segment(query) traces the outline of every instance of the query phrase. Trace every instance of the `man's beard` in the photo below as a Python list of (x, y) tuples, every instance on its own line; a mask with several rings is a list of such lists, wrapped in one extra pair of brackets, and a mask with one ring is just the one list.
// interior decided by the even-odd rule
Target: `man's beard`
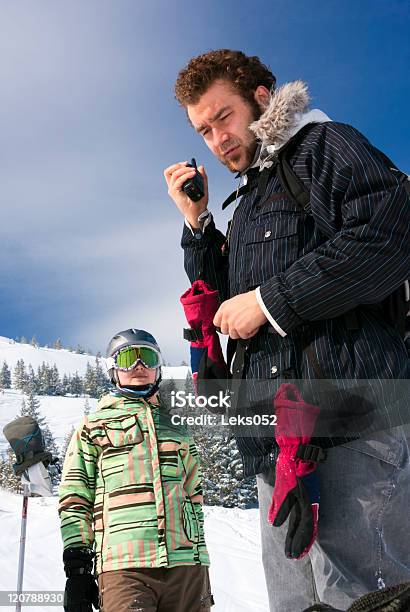
[[(258, 143), (253, 133), (248, 127), (249, 140), (246, 144), (239, 142), (233, 142), (224, 147), (226, 151), (234, 145), (238, 144), (241, 148), (245, 156), (244, 160), (240, 167), (237, 165), (241, 158), (241, 152), (238, 152), (238, 154), (230, 159), (225, 159), (223, 155), (218, 157), (222, 164), (226, 166), (232, 173), (242, 172), (249, 168), (254, 159), (255, 154), (258, 147)], [(252, 122), (258, 120), (263, 112), (254, 99), (253, 98), (247, 101), (251, 108), (252, 114)]]
[[(226, 159), (223, 155), (218, 157), (222, 164), (226, 166), (230, 171), (234, 173), (241, 172), (248, 168), (251, 164), (253, 160), (258, 146), (256, 140), (254, 140), (246, 145), (239, 143), (240, 149), (237, 154), (229, 159)], [(232, 143), (228, 146), (232, 147), (232, 145), (236, 143)], [(240, 167), (238, 167), (238, 163), (241, 161)], [(226, 148), (229, 150), (229, 147)]]

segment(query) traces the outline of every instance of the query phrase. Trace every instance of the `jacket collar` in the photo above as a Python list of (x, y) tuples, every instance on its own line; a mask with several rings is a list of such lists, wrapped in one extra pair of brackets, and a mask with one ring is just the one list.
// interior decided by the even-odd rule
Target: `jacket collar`
[[(301, 81), (294, 81), (283, 85), (272, 94), (268, 106), (259, 119), (250, 125), (250, 129), (260, 142), (256, 155), (250, 167), (251, 168), (260, 166), (266, 157), (275, 153), (282, 147), (301, 129), (309, 123), (322, 123), (332, 121), (329, 117), (319, 109), (309, 110), (308, 106), (310, 99), (306, 84)], [(247, 170), (241, 174), (246, 174)]]
[[(278, 150), (282, 147), (300, 130), (309, 123), (321, 123), (332, 121), (325, 113), (318, 109), (309, 110), (309, 103), (310, 99), (306, 83), (298, 80), (283, 85), (272, 93), (269, 103), (260, 118), (252, 123), (249, 128), (255, 135), (259, 142), (255, 155), (249, 167), (234, 177), (241, 179), (245, 185), (255, 173), (256, 169), (260, 171), (265, 167), (269, 167), (272, 163), (272, 159)], [(224, 209), (231, 202), (239, 196), (240, 183), (238, 189), (226, 199), (222, 207)]]

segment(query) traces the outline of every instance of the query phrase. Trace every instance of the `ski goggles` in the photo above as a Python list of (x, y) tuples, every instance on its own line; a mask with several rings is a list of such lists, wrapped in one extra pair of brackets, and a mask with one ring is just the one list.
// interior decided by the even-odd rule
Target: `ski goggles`
[(111, 357), (106, 359), (108, 370), (112, 367), (118, 370), (125, 371), (131, 370), (137, 366), (138, 362), (141, 362), (144, 367), (153, 369), (158, 367), (161, 365), (162, 361), (160, 353), (152, 347), (141, 345), (136, 345), (134, 346), (127, 346), (120, 349)]

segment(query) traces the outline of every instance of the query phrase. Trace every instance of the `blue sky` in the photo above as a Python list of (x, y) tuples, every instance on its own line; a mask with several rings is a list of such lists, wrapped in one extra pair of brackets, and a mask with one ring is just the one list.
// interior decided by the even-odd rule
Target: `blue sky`
[(193, 156), (206, 166), (210, 182), (210, 206), (223, 230), (230, 212), (220, 213), (220, 203), (235, 186), (234, 178), (214, 160), (198, 136), (193, 132), (173, 97), (173, 83), (178, 72), (192, 56), (214, 48), (235, 48), (261, 57), (271, 68), (280, 83), (300, 78), (308, 82), (314, 106), (323, 109), (332, 119), (353, 124), (410, 173), (410, 35), (410, 6), (407, 1), (373, 0), (236, 2), (232, 1), (182, 2), (122, 0), (20, 1), (0, 0), (0, 284), (0, 335), (15, 337), (36, 335), (43, 344), (60, 337), (67, 346), (79, 344), (102, 350), (113, 333), (130, 326), (143, 327), (155, 333), (168, 361), (176, 364), (187, 358), (188, 348), (180, 338), (184, 321), (178, 298), (187, 287), (180, 246), (181, 219), (166, 190), (163, 169), (170, 164)]

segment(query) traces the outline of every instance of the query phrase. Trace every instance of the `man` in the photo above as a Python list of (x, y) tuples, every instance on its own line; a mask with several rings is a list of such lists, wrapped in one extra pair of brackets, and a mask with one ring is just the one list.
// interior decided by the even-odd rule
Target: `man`
[[(403, 339), (383, 318), (379, 304), (408, 278), (410, 263), (409, 235), (410, 205), (399, 175), (389, 168), (385, 157), (351, 126), (332, 122), (322, 111), (308, 109), (309, 98), (305, 84), (298, 81), (275, 90), (275, 77), (257, 57), (222, 49), (193, 58), (179, 74), (174, 91), (191, 124), (219, 160), (248, 184), (238, 192), (237, 204), (226, 236), (216, 229), (208, 204), (208, 183), (204, 167), (198, 168), (205, 182), (205, 196), (195, 204), (180, 189), (196, 172), (183, 161), (164, 170), (169, 194), (185, 218), (182, 244), (185, 254), (185, 268), (192, 283), (199, 277), (218, 290), (223, 299), (213, 323), (244, 347), (243, 374), (247, 381), (284, 379), (392, 379), (409, 377), (409, 359)], [(273, 489), (278, 448), (273, 437), (238, 438), (246, 475), (257, 474), (264, 565), (271, 612), (297, 612), (320, 600), (344, 609), (365, 592), (410, 579), (408, 506), (410, 501), (410, 473), (408, 440), (402, 429), (398, 427), (367, 438), (349, 442), (349, 436), (326, 437), (327, 460), (319, 465), (321, 496), (318, 538), (308, 556), (298, 561), (286, 559), (283, 552), (287, 526), (272, 528), (266, 520)], [(310, 209), (302, 209), (285, 191), (275, 167), (276, 155), (285, 144), (291, 149), (289, 164), (310, 194)]]
[[(209, 559), (203, 532), (202, 492), (197, 450), (186, 430), (172, 425), (169, 413), (161, 403), (158, 393), (161, 381), (161, 353), (154, 337), (143, 330), (129, 329), (114, 335), (107, 348), (107, 367), (115, 390), (100, 400), (96, 411), (85, 418), (74, 434), (67, 452), (60, 489), (59, 509), (64, 547), (63, 557), (67, 580), (65, 595), (65, 612), (89, 612), (100, 603), (102, 611), (126, 612), (130, 609), (151, 612), (203, 612), (212, 606), (208, 574)], [(95, 554), (98, 589), (92, 573)]]

